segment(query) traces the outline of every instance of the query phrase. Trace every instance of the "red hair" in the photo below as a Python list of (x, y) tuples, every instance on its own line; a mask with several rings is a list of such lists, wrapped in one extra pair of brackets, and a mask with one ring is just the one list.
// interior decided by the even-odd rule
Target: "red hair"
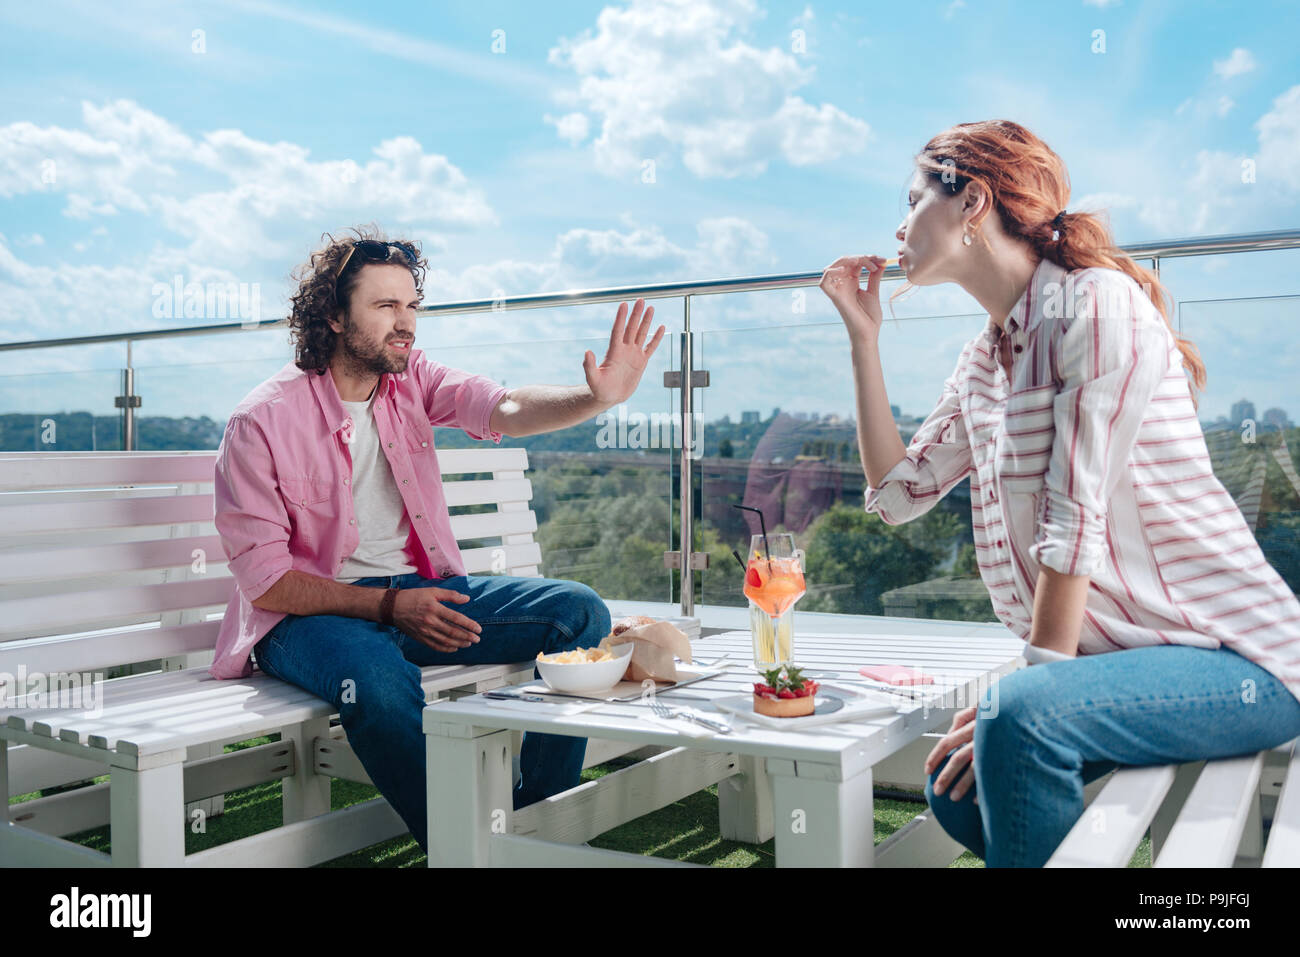
[(1069, 201), (1070, 185), (1065, 163), (1040, 138), (1018, 124), (1006, 119), (958, 124), (932, 138), (915, 158), (918, 168), (933, 179), (946, 195), (955, 196), (971, 181), (985, 187), (1007, 236), (1028, 242), (1037, 254), (1070, 271), (1097, 266), (1121, 271), (1136, 281), (1165, 320), (1183, 356), (1183, 365), (1196, 389), (1204, 390), (1207, 371), (1196, 347), (1173, 328), (1166, 300), (1173, 301), (1155, 272), (1144, 268), (1115, 245), (1108, 225), (1097, 215), (1086, 212), (1065, 213), (1058, 228), (1053, 222)]

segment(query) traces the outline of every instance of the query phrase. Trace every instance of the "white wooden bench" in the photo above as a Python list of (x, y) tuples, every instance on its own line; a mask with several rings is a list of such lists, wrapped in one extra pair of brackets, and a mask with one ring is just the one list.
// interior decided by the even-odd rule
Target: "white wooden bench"
[(1126, 867), (1144, 834), (1150, 831), (1152, 867), (1300, 867), (1300, 738), (1271, 749), (1240, 757), (1163, 766), (1121, 767), (1093, 784), (1101, 786), (1075, 825), (1047, 862), (1048, 867)]
[[(256, 670), (249, 679), (217, 680), (208, 674), (221, 616), (234, 586), (213, 521), (214, 452), (130, 453), (0, 453), (0, 681), (5, 676), (103, 673), (118, 666), (144, 663), (153, 672), (103, 680), (99, 694), (57, 709), (15, 697), (12, 683), (0, 708), (0, 783), (7, 813), (0, 820), (0, 866), (309, 866), (405, 833), (405, 824), (382, 796), (340, 811), (330, 811), (331, 778), (370, 783), (328, 702)], [(452, 515), (452, 529), (460, 542), (467, 572), (540, 576), (525, 449), (440, 450), (448, 506), (495, 505), (495, 511)], [(186, 856), (184, 828), (223, 810), (223, 793), (277, 779), (283, 783), (283, 826)], [(532, 662), (423, 668), (422, 684), (430, 701), (532, 679)], [(63, 836), (111, 823), (111, 856), (69, 841)], [(93, 779), (108, 772), (110, 781), (9, 805), (8, 797)], [(586, 767), (629, 751), (615, 742), (590, 741)], [(224, 746), (276, 731), (282, 740), (227, 753)]]

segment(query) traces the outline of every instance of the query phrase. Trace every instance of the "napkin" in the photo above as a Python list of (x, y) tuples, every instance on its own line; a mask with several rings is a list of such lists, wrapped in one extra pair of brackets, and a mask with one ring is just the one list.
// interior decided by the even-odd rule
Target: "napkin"
[(882, 664), (884, 665), (868, 665), (860, 668), (859, 673), (868, 678), (890, 684), (908, 685), (919, 684), (929, 684), (934, 682), (934, 678), (919, 671), (900, 665)]
[(627, 628), (619, 634), (612, 634), (601, 640), (600, 647), (611, 650), (616, 646), (631, 642), (635, 645), (623, 681), (640, 682), (649, 679), (657, 682), (674, 682), (679, 679), (674, 657), (680, 658), (683, 663), (691, 663), (691, 648), (689, 638), (681, 631), (667, 622), (656, 621)]

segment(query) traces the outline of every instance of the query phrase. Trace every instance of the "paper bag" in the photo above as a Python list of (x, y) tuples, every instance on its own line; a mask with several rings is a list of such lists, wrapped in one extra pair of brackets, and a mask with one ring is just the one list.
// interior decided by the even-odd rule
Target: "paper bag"
[(674, 682), (679, 678), (673, 656), (680, 657), (684, 663), (691, 663), (691, 648), (689, 638), (674, 626), (666, 622), (652, 622), (631, 627), (619, 634), (608, 636), (601, 641), (600, 647), (612, 650), (616, 646), (631, 642), (635, 643), (631, 660), (623, 681), (638, 683), (648, 678), (656, 682)]

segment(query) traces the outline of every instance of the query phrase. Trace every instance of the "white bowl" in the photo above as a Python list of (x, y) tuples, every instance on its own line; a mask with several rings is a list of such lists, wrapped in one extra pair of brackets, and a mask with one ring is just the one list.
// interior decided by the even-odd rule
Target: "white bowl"
[(582, 694), (596, 692), (611, 688), (621, 681), (630, 663), (634, 642), (628, 642), (614, 646), (611, 651), (615, 656), (614, 660), (567, 664), (542, 661), (534, 662), (542, 679), (552, 690), (569, 693)]

